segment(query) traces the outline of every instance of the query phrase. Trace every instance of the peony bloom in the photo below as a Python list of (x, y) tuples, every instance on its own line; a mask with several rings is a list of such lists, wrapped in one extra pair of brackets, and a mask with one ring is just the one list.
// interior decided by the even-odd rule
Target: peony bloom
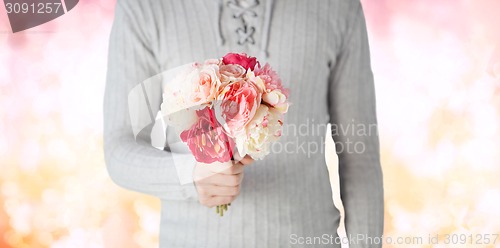
[(232, 64), (236, 64), (242, 66), (246, 70), (251, 69), (249, 70), (254, 70), (255, 67), (258, 63), (256, 58), (255, 57), (251, 57), (244, 53), (239, 53), (241, 54), (235, 53), (228, 53), (228, 54), (224, 56), (222, 60), (224, 64), (228, 65)]
[(270, 153), (270, 147), (272, 143), (278, 140), (281, 135), (283, 122), (281, 113), (262, 104), (257, 110), (254, 117), (247, 126), (244, 132), (235, 137), (236, 146), (240, 156), (249, 155), (254, 159), (261, 159), (265, 156)]
[(233, 153), (234, 143), (232, 139), (227, 136), (222, 127), (215, 118), (213, 110), (206, 106), (205, 108), (196, 112), (199, 119), (190, 129), (183, 131), (180, 135), (181, 140), (186, 143), (197, 161), (205, 163), (224, 162), (231, 160)]
[(229, 134), (234, 135), (242, 131), (249, 121), (254, 117), (255, 113), (261, 102), (262, 92), (257, 86), (257, 85), (250, 81), (241, 80), (227, 85), (222, 90), (216, 102), (214, 103), (217, 119), (224, 127)]
[(264, 81), (266, 89), (266, 92), (270, 92), (275, 90), (279, 90), (287, 99), (288, 97), (288, 91), (283, 87), (282, 82), (277, 73), (273, 70), (272, 69), (270, 65), (266, 63), (263, 67), (257, 67), (255, 70), (255, 75), (259, 77)]

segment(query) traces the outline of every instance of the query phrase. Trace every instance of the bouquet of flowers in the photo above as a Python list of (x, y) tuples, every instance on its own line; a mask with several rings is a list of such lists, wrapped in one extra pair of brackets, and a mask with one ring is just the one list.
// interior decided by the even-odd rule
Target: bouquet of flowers
[[(244, 54), (229, 53), (220, 59), (211, 59), (201, 63), (193, 63), (182, 67), (173, 79), (164, 85), (162, 109), (162, 113), (168, 125), (175, 127), (180, 135), (180, 139), (186, 143), (197, 161), (204, 163), (227, 162), (233, 159), (236, 152), (242, 158), (247, 155), (255, 159), (261, 159), (270, 153), (270, 146), (282, 135), (283, 117), (289, 108), (288, 94), (276, 72), (267, 63), (262, 67), (255, 57), (251, 57)], [(217, 212), (223, 215), (223, 210), (227, 210), (227, 205), (217, 207)]]

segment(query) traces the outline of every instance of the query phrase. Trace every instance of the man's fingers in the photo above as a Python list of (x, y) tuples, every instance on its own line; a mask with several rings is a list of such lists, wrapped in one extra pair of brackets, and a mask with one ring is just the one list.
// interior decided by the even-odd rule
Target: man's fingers
[(221, 173), (233, 167), (233, 161), (229, 161), (224, 163), (217, 162), (209, 164), (205, 164), (201, 166), (207, 166), (208, 170), (215, 173)]
[(196, 166), (193, 174), (197, 191), (199, 196), (199, 201), (202, 205), (210, 207), (231, 203), (240, 193), (240, 186), (243, 179), (244, 173), (243, 174), (244, 166), (242, 163), (234, 163), (234, 160), (227, 163), (204, 164), (200, 163)]
[(240, 163), (244, 165), (248, 165), (254, 162), (254, 160), (250, 157), (252, 156), (246, 155), (242, 158), (238, 153), (236, 153), (233, 155), (235, 162), (236, 162)]
[(222, 186), (232, 186), (232, 187), (240, 185), (244, 174), (242, 173), (234, 175), (221, 174), (219, 173), (220, 174), (215, 174), (209, 177), (204, 178), (199, 181), (199, 184), (206, 184)]
[(200, 186), (198, 190), (199, 194), (205, 196), (203, 197), (223, 196), (235, 196), (239, 195), (240, 191), (240, 187), (236, 186), (226, 186), (206, 185), (200, 185)]
[(201, 198), (199, 200), (201, 204), (211, 208), (219, 205), (222, 205), (231, 203), (237, 197), (233, 196), (213, 196), (215, 197)]
[(246, 156), (242, 158), (239, 162), (244, 165), (248, 165), (254, 162), (254, 160), (248, 155), (246, 155)]
[(239, 174), (243, 172), (243, 164), (237, 163), (233, 163), (233, 161), (229, 161), (231, 162), (223, 163), (218, 163), (202, 165), (203, 166), (208, 166), (206, 167), (208, 171), (212, 172), (212, 174), (218, 173), (232, 175)]
[(224, 170), (219, 172), (219, 173), (228, 175), (232, 175), (241, 174), (244, 170), (244, 165), (239, 163), (235, 163), (235, 164), (229, 167)]

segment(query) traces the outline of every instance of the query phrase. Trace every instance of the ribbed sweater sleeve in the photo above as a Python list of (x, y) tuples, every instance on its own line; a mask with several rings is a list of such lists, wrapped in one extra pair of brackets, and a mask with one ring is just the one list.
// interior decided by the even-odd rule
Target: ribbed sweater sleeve
[[(145, 80), (159, 73), (160, 67), (155, 56), (152, 36), (154, 32), (152, 27), (154, 23), (151, 15), (150, 5), (138, 1), (132, 5), (127, 1), (118, 1), (115, 11), (115, 19), (110, 37), (107, 78), (104, 101), (104, 147), (105, 159), (109, 175), (116, 184), (128, 189), (152, 195), (167, 200), (179, 200), (196, 199), (197, 195), (193, 184), (181, 185), (174, 164), (172, 154), (166, 151), (156, 149), (151, 145), (150, 138), (151, 127), (144, 130), (135, 139), (131, 126), (131, 122), (129, 114), (128, 95), (131, 90)], [(151, 109), (153, 114), (159, 111), (161, 99), (148, 99), (151, 104)], [(147, 90), (161, 92), (161, 84), (153, 84)], [(162, 94), (151, 94), (160, 98)]]
[[(366, 26), (362, 8), (358, 0), (355, 4), (356, 11), (350, 11), (351, 15), (346, 18), (346, 30), (340, 50), (337, 55), (336, 60), (332, 65), (329, 93), (329, 111), (332, 125), (338, 129), (333, 131), (333, 139), (338, 142), (337, 149), (339, 156), (339, 169), (341, 184), (341, 195), (346, 211), (346, 227), (348, 236), (364, 235), (372, 238), (381, 236), (383, 231), (383, 184), (379, 153), (379, 142), (376, 124), (377, 125), (374, 82), (370, 64), (370, 54)], [(362, 243), (354, 243), (349, 247), (376, 247), (376, 244), (366, 244)], [(355, 132), (342, 132), (349, 127), (353, 128)]]

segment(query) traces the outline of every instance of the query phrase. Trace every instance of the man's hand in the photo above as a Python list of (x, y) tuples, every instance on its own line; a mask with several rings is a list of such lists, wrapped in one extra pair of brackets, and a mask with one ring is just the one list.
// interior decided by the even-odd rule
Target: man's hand
[(194, 170), (194, 179), (199, 198), (199, 202), (203, 205), (211, 208), (215, 206), (232, 203), (240, 192), (240, 187), (243, 177), (244, 167), (252, 163), (254, 161), (248, 156), (246, 156), (238, 162), (232, 161), (224, 163), (218, 163), (218, 162), (210, 164), (201, 163), (197, 163)]

